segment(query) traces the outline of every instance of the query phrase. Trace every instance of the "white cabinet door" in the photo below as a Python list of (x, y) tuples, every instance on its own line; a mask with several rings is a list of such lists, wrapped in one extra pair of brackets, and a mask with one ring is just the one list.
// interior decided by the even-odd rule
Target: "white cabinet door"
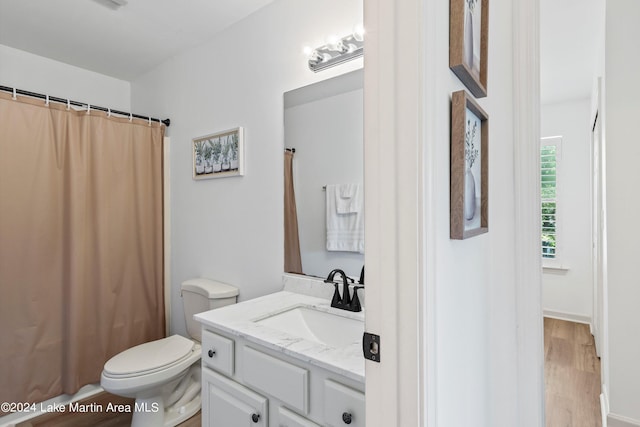
[(202, 412), (203, 426), (216, 427), (268, 427), (268, 402), (266, 398), (206, 368), (203, 371), (202, 406)]

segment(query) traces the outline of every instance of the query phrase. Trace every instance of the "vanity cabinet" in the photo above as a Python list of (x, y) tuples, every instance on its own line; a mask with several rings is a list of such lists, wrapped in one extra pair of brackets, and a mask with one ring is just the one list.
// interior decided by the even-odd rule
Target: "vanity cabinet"
[(365, 427), (365, 416), (364, 385), (309, 363), (304, 362), (276, 350), (250, 342), (243, 338), (204, 325), (202, 344), (202, 425), (213, 427), (255, 426), (268, 427)]

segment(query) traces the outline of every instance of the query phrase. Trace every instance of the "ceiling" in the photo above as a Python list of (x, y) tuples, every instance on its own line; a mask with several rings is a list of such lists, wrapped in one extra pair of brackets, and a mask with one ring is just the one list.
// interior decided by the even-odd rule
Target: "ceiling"
[(274, 0), (129, 0), (125, 6), (118, 8), (109, 0), (0, 0), (0, 44), (36, 54), (124, 80), (131, 81), (183, 50), (202, 43), (210, 39), (217, 33), (268, 4)]
[(586, 97), (590, 95), (597, 66), (598, 54), (603, 39), (604, 23), (604, 0), (541, 0), (540, 6), (541, 96), (542, 104), (554, 103), (566, 100)]
[[(127, 5), (116, 9), (109, 0), (0, 0), (0, 44), (36, 54), (124, 80), (131, 81), (183, 50), (210, 40), (215, 34), (273, 1), (269, 0), (129, 0)], [(604, 23), (604, 0), (541, 0), (541, 95), (543, 104), (589, 96), (597, 60), (598, 42)]]

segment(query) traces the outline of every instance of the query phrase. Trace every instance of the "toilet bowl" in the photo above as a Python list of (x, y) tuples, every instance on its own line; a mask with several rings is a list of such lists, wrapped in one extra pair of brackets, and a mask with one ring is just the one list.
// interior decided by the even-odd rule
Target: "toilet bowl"
[(107, 391), (113, 394), (137, 399), (131, 410), (133, 414), (132, 427), (173, 427), (197, 413), (201, 406), (200, 395), (200, 365), (201, 347), (199, 343), (201, 335), (200, 326), (193, 318), (194, 314), (232, 304), (236, 302), (238, 291), (236, 287), (206, 279), (191, 279), (183, 283), (181, 288), (187, 329), (193, 340), (177, 335), (138, 345), (120, 353), (105, 363), (101, 378), (101, 386)]

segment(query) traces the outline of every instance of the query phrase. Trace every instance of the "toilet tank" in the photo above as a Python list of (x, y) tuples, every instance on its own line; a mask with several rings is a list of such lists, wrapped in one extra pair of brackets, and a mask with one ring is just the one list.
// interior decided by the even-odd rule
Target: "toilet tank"
[(238, 292), (236, 287), (220, 282), (208, 279), (200, 278), (185, 280), (181, 286), (181, 292), (186, 323), (188, 332), (191, 337), (199, 342), (201, 341), (201, 324), (192, 318), (196, 314), (236, 303)]

